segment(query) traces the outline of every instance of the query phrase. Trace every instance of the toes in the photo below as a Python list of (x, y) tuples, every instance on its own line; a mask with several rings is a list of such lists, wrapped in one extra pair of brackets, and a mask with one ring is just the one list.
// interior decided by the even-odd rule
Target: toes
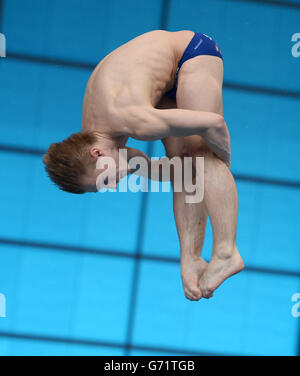
[(192, 296), (187, 293), (185, 293), (185, 297), (189, 300), (191, 301), (195, 301), (195, 300)]
[(209, 295), (208, 293), (207, 295), (203, 295), (203, 298), (208, 300), (212, 298), (214, 295), (212, 294)]
[(206, 275), (204, 275), (203, 278), (200, 279), (199, 283), (202, 293), (202, 297), (206, 299), (208, 299), (212, 298), (216, 289), (215, 287), (210, 284), (206, 277)]
[(191, 287), (185, 286), (184, 289), (184, 291), (186, 298), (192, 301), (199, 301), (202, 297), (202, 293), (200, 289), (198, 288)]
[(185, 293), (185, 296), (188, 300), (193, 301), (198, 301), (202, 298), (196, 298), (196, 297), (191, 295), (187, 293)]
[(204, 288), (206, 289), (202, 289), (202, 293), (204, 298), (207, 299), (209, 299), (213, 297), (214, 295), (214, 293), (215, 289), (211, 288)]

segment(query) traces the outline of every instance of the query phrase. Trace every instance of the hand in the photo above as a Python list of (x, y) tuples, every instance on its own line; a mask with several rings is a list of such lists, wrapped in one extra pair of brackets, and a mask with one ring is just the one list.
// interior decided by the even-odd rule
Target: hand
[(207, 144), (210, 148), (220, 159), (224, 161), (226, 165), (230, 168), (231, 162), (231, 156), (230, 137), (228, 129), (225, 122), (217, 127), (212, 127), (207, 130), (203, 136), (203, 137)]

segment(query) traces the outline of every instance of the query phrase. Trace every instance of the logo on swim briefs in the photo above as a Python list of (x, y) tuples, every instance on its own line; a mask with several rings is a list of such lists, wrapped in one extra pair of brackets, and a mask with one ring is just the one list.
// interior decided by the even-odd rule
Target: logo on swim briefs
[(297, 293), (292, 296), (292, 302), (296, 303), (292, 308), (292, 316), (295, 318), (300, 318), (300, 293)]
[[(161, 191), (166, 193), (172, 191), (171, 181), (172, 179), (174, 192), (185, 192), (185, 202), (189, 204), (202, 202), (204, 197), (204, 157), (190, 157), (158, 158), (134, 157), (128, 160), (127, 149), (119, 149), (119, 157), (117, 161), (110, 157), (102, 157), (98, 159), (96, 167), (100, 172), (97, 178), (96, 185), (99, 192), (104, 193), (108, 191), (116, 192), (117, 186), (119, 182), (118, 193), (125, 193), (129, 191), (134, 193), (141, 192), (152, 192), (156, 193)], [(151, 183), (147, 180), (150, 179)]]
[(5, 318), (6, 316), (6, 299), (5, 295), (0, 293), (0, 318)]
[(203, 43), (203, 39), (201, 39), (198, 44), (194, 47), (194, 50), (198, 49), (201, 45)]
[(5, 35), (0, 33), (0, 58), (5, 58), (6, 56), (6, 40)]
[(295, 58), (299, 58), (300, 56), (300, 33), (295, 33), (292, 37), (292, 42), (294, 42), (295, 43), (292, 48), (292, 56)]

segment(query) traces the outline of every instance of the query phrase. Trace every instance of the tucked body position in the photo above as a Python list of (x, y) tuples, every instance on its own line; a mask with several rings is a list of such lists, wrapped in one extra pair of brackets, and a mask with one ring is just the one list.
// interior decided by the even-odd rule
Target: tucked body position
[[(97, 178), (102, 171), (95, 167), (102, 157), (109, 157), (116, 161), (117, 175), (109, 178), (109, 187), (116, 188), (120, 178), (130, 173), (129, 159), (136, 156), (142, 156), (152, 163), (148, 157), (141, 151), (125, 147), (129, 138), (140, 140), (161, 140), (165, 146), (167, 158), (204, 157), (204, 198), (202, 202), (191, 204), (185, 202), (185, 192), (174, 192), (174, 213), (181, 246), (181, 273), (185, 296), (190, 300), (196, 301), (212, 297), (214, 292), (225, 280), (243, 269), (244, 265), (236, 245), (236, 239), (238, 208), (238, 197), (235, 183), (229, 168), (231, 155), (229, 131), (223, 117), (223, 101), (222, 97), (223, 75), (223, 59), (221, 51), (213, 39), (203, 34), (186, 30), (175, 32), (157, 30), (142, 35), (121, 46), (103, 59), (96, 68), (91, 76), (86, 89), (83, 108), (82, 130), (62, 142), (51, 145), (43, 159), (50, 178), (63, 190), (75, 194), (98, 191)], [(208, 216), (213, 229), (213, 244), (212, 257), (208, 265), (201, 256)], [(128, 161), (119, 162), (119, 149), (127, 149)]]

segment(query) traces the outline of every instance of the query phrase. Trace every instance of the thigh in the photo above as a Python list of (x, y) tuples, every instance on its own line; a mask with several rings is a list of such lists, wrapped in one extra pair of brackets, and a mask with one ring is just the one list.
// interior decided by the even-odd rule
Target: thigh
[(211, 56), (200, 56), (185, 62), (180, 71), (178, 77), (177, 102), (178, 108), (212, 112), (223, 115), (223, 100), (222, 96), (223, 76), (223, 61), (219, 58)]
[[(200, 56), (187, 61), (186, 61), (182, 67), (178, 77), (177, 102), (177, 106), (178, 108), (202, 111), (213, 112), (223, 115), (223, 99), (222, 95), (223, 77), (223, 64), (222, 60), (216, 57), (208, 56)], [(209, 151), (202, 137), (198, 136), (192, 136), (185, 139), (185, 147), (193, 154), (199, 154), (200, 151)]]

